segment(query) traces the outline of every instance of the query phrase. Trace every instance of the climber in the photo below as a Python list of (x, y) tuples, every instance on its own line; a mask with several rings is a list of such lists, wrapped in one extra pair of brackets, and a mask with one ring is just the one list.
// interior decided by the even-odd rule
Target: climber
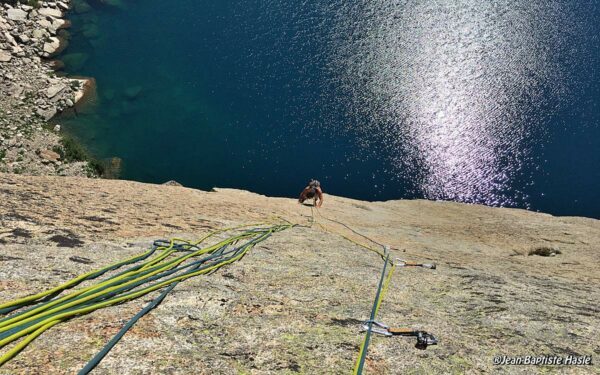
[(320, 186), (320, 181), (313, 179), (311, 179), (308, 184), (301, 193), (299, 199), (299, 203), (303, 203), (306, 199), (313, 199), (313, 205), (316, 207), (321, 207), (323, 202), (323, 192)]

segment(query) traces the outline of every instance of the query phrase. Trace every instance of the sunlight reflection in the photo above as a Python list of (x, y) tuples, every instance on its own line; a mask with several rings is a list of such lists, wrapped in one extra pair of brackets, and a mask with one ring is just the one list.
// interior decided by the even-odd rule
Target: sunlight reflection
[[(505, 1), (489, 3), (471, 0), (444, 2), (426, 2), (408, 1), (401, 5), (384, 0), (345, 7), (339, 11), (338, 33), (350, 28), (353, 33), (336, 47), (334, 61), (342, 68), (337, 76), (352, 98), (350, 110), (370, 120), (357, 131), (384, 139), (398, 173), (408, 178), (419, 178), (419, 188), (426, 197), (499, 205), (527, 204), (526, 197), (520, 190), (511, 188), (513, 179), (520, 178), (523, 165), (530, 162), (531, 144), (544, 134), (531, 114), (543, 108), (549, 113), (548, 100), (567, 90), (561, 78), (564, 69), (553, 57), (553, 50), (567, 42), (569, 12), (560, 3), (545, 1)], [(350, 27), (345, 20), (358, 18), (357, 13), (364, 15), (358, 25)]]

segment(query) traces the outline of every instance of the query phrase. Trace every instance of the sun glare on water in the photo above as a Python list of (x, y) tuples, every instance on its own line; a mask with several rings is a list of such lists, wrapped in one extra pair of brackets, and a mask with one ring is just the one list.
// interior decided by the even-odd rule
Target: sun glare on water
[(532, 164), (530, 149), (545, 136), (537, 112), (544, 111), (548, 117), (569, 92), (564, 76), (569, 56), (555, 54), (565, 49), (574, 27), (568, 8), (560, 2), (544, 1), (514, 1), (484, 2), (468, 0), (447, 2), (433, 1), (429, 2), (377, 0), (340, 8), (332, 59), (339, 68), (336, 79), (350, 97), (349, 111), (367, 120), (358, 126), (350, 125), (358, 132), (382, 145), (400, 175), (418, 179), (417, 185), (424, 196), (434, 199), (448, 199), (497, 205), (527, 204), (527, 195), (520, 190), (511, 187), (515, 179), (522, 178), (523, 167)]

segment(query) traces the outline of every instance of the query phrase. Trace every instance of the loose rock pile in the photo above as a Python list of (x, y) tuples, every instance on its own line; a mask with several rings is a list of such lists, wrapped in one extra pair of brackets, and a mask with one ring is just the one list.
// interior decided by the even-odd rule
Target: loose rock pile
[(60, 155), (61, 148), (59, 132), (60, 126), (49, 126), (48, 122), (57, 114), (74, 105), (82, 97), (87, 81), (56, 76), (50, 65), (50, 59), (65, 47), (61, 34), (70, 23), (62, 17), (69, 7), (69, 0), (40, 2), (39, 6), (0, 4), (0, 172), (6, 172), (45, 175), (52, 174), (85, 176), (91, 173), (86, 162), (65, 162)]

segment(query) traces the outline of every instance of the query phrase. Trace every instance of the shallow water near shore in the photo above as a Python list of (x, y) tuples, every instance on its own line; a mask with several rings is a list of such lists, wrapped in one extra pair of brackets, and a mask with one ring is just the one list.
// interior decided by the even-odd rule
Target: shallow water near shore
[(113, 6), (78, 1), (70, 16), (72, 23), (70, 44), (61, 57), (69, 74), (96, 77), (99, 100), (78, 114), (59, 121), (99, 158), (119, 157), (123, 159), (122, 178), (158, 183), (173, 179), (186, 186), (209, 189), (214, 186), (240, 188), (276, 196), (296, 196), (310, 177), (319, 178), (328, 193), (369, 200), (408, 198), (446, 199), (500, 206), (521, 207), (562, 215), (600, 216), (600, 167), (600, 109), (598, 4), (591, 2), (557, 1), (500, 1), (488, 6), (474, 0), (440, 4), (375, 0), (350, 4), (336, 0), (298, 4), (287, 1), (124, 1)]

